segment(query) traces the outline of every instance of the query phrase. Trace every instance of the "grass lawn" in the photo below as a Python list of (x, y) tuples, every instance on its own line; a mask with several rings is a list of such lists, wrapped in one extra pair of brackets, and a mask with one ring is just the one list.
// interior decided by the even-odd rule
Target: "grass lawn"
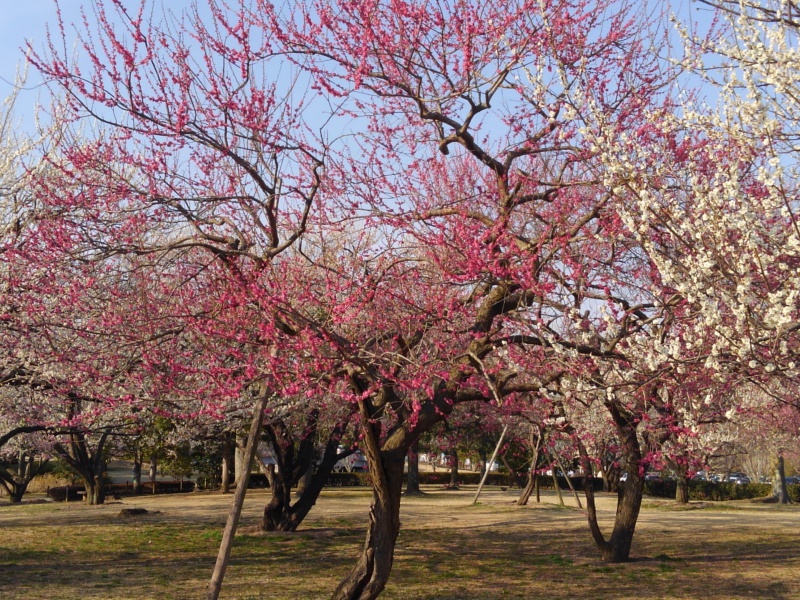
[[(800, 598), (800, 508), (759, 505), (749, 502), (690, 505), (691, 510), (675, 510), (669, 502), (653, 501), (645, 503), (633, 548), (633, 562), (610, 566), (599, 561), (581, 510), (556, 506), (550, 496), (527, 507), (514, 507), (515, 491), (489, 490), (477, 506), (469, 506), (472, 492), (446, 492), (430, 488), (425, 496), (404, 501), (393, 573), (383, 597), (388, 599), (579, 598), (611, 599), (702, 598), (707, 599)], [(58, 504), (0, 505), (0, 576), (4, 599), (169, 599), (202, 598), (212, 569), (230, 498), (212, 494), (190, 494), (129, 499), (99, 507)], [(363, 541), (369, 497), (367, 490), (333, 490), (324, 492), (302, 531), (295, 534), (264, 534), (254, 526), (267, 499), (265, 491), (250, 492), (221, 597), (233, 599), (327, 598), (351, 565)], [(140, 517), (118, 518), (121, 507), (144, 507), (151, 513)], [(613, 502), (609, 498), (599, 505), (608, 525), (613, 514)]]

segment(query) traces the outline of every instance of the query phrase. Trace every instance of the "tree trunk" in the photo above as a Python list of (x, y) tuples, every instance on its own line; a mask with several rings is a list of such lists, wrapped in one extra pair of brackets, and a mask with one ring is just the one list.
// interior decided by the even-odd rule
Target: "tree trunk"
[(418, 443), (416, 440), (410, 447), (408, 453), (408, 469), (405, 494), (408, 495), (423, 495), (419, 485), (419, 462)]
[(450, 465), (450, 482), (447, 489), (451, 489), (455, 490), (459, 489), (459, 473), (458, 454), (457, 450), (452, 450), (449, 457)]
[[(236, 491), (223, 534), (217, 558), (208, 589), (207, 600), (218, 600), (219, 594), (230, 557), (231, 548), (241, 514), (247, 488), (249, 483), (250, 469), (246, 469)], [(265, 390), (261, 388), (253, 414), (250, 430), (246, 440), (245, 457), (248, 465), (252, 464), (258, 446), (263, 420), (263, 414), (270, 396)]]
[(149, 477), (151, 482), (152, 490), (152, 494), (155, 495), (157, 490), (157, 486), (156, 482), (157, 476), (157, 457), (154, 452), (151, 456), (150, 460)]
[(614, 526), (610, 539), (606, 540), (600, 530), (597, 517), (592, 479), (592, 465), (585, 448), (576, 437), (576, 443), (578, 447), (583, 469), (587, 476), (584, 480), (584, 487), (587, 503), (587, 512), (590, 531), (600, 551), (603, 561), (614, 563), (628, 561), (636, 524), (641, 505), (644, 486), (644, 476), (640, 475), (641, 451), (636, 431), (636, 423), (632, 416), (613, 403), (608, 406), (617, 429), (625, 468), (628, 474), (628, 480), (620, 487)]
[(102, 480), (104, 460), (102, 460), (105, 443), (110, 438), (107, 432), (102, 433), (93, 452), (87, 443), (85, 435), (81, 432), (71, 432), (69, 436), (69, 444), (66, 449), (61, 443), (54, 444), (53, 448), (69, 465), (83, 481), (86, 494), (85, 500), (91, 505), (103, 504), (105, 499), (105, 487)]
[(355, 566), (339, 585), (333, 595), (331, 600), (371, 600), (377, 597), (385, 587), (391, 571), (395, 546), (400, 527), (399, 511), (404, 477), (404, 460), (411, 442), (406, 431), (398, 430), (385, 442), (384, 449), (380, 448), (380, 423), (372, 419), (366, 404), (363, 400), (359, 405), (362, 423), (364, 450), (370, 465), (373, 483), (373, 498), (369, 514), (369, 522), (366, 539), (360, 556)]
[(563, 465), (558, 455), (555, 455), (555, 457), (557, 464), (564, 476), (566, 480), (567, 484), (569, 488), (572, 492), (577, 504), (578, 508), (582, 509), (583, 507), (580, 498), (575, 489), (568, 472), (565, 470)]
[[(270, 503), (265, 507), (260, 526), (264, 531), (295, 531), (314, 506), (336, 463), (343, 456), (338, 450), (340, 441), (347, 429), (349, 417), (336, 424), (329, 434), (322, 457), (315, 472), (313, 468), (313, 459), (315, 452), (316, 425), (319, 420), (318, 410), (309, 415), (306, 430), (299, 446), (296, 450), (294, 444), (278, 445), (279, 438), (287, 442), (291, 441), (281, 422), (274, 422), (264, 429), (270, 438), (274, 456), (280, 467), (276, 472), (275, 465), (270, 465), (267, 470), (272, 492)], [(302, 487), (298, 486), (298, 497), (292, 506), (291, 501), (291, 490), (295, 484), (304, 479), (305, 483)], [(343, 455), (348, 456), (352, 450)]]
[(340, 584), (332, 596), (332, 600), (370, 600), (377, 598), (387, 583), (392, 567), (394, 549), (400, 526), (399, 511), (403, 480), (403, 462), (392, 463), (385, 461), (382, 466), (382, 476), (373, 478), (381, 480), (373, 486), (373, 498), (369, 514), (369, 523), (365, 543), (358, 561), (354, 568)]
[(782, 449), (779, 448), (775, 464), (772, 488), (773, 496), (774, 500), (780, 503), (786, 504), (791, 503), (787, 488), (785, 477), (785, 469), (783, 453)]
[(136, 455), (134, 456), (133, 473), (133, 489), (132, 487), (133, 494), (139, 494), (141, 490), (142, 464), (141, 457), (142, 456)]
[(106, 496), (104, 483), (101, 476), (97, 475), (90, 478), (83, 478), (84, 482), (84, 488), (86, 493), (85, 500), (89, 505), (99, 505), (103, 504)]
[(0, 465), (0, 483), (9, 495), (9, 498), (12, 503), (19, 503), (23, 498), (28, 486), (35, 476), (40, 473), (49, 460), (41, 461), (38, 467), (35, 466), (35, 456), (31, 454), (21, 451), (18, 456), (16, 467), (7, 469)]
[[(334, 459), (326, 464), (325, 458), (309, 479), (300, 496), (293, 505), (284, 506), (284, 512), (279, 518), (273, 519), (274, 525), (274, 530), (289, 532), (296, 531), (315, 504), (335, 464), (335, 454)], [(266, 519), (261, 522), (261, 528), (265, 530)], [(267, 507), (265, 507), (265, 519), (267, 515)], [(273, 480), (278, 479), (273, 475)]]
[(245, 457), (244, 457), (246, 441), (246, 436), (238, 435), (236, 438), (234, 449), (234, 483), (238, 486), (244, 475), (245, 470), (251, 468), (253, 465), (245, 465)]
[(523, 489), (517, 501), (517, 506), (522, 506), (527, 505), (529, 499), (533, 492), (535, 488), (535, 482), (536, 474), (534, 470), (529, 471), (528, 479), (526, 485)]
[(309, 461), (308, 465), (305, 470), (305, 471), (299, 480), (294, 494), (297, 498), (301, 497), (310, 484), (312, 480), (313, 474), (313, 462)]
[(234, 460), (233, 451), (233, 446), (229, 434), (226, 434), (223, 440), (222, 453), (222, 466), (221, 489), (221, 494), (228, 494), (230, 491), (232, 464)]
[(286, 481), (283, 472), (279, 471), (272, 476), (271, 481), (271, 500), (265, 507), (260, 524), (260, 528), (265, 531), (272, 531), (279, 530), (281, 523), (289, 512), (291, 507), (291, 490)]
[(689, 497), (688, 480), (687, 475), (684, 471), (684, 473), (678, 473), (677, 476), (676, 495), (675, 499), (677, 503), (682, 504), (689, 504)]
[(533, 448), (533, 455), (530, 469), (528, 473), (528, 480), (516, 504), (522, 507), (527, 504), (532, 493), (535, 489), (537, 493), (537, 502), (539, 501), (538, 484), (538, 477), (537, 472), (540, 450), (543, 439), (539, 429), (532, 426), (531, 431), (531, 437), (530, 441)]
[(565, 506), (562, 493), (560, 487), (556, 473), (556, 469), (553, 468), (551, 471), (554, 488), (556, 492), (561, 506)]

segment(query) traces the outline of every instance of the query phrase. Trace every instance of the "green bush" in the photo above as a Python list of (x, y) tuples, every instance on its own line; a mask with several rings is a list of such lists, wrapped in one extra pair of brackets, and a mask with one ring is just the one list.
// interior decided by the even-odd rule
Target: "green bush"
[[(419, 472), (419, 483), (422, 485), (440, 485), (445, 486), (450, 484), (452, 474), (448, 471), (442, 471), (440, 472)], [(486, 485), (512, 486), (512, 477), (507, 473), (490, 473), (487, 478)], [(458, 473), (458, 480), (461, 485), (476, 485), (480, 483), (481, 473), (468, 471)]]
[(800, 484), (794, 484), (786, 486), (792, 501), (796, 503), (800, 503)]
[[(449, 470), (439, 472), (420, 472), (419, 477), (419, 483), (430, 485), (449, 485), (451, 476)], [(487, 478), (485, 485), (504, 486), (512, 487), (517, 484), (508, 472), (491, 472)], [(479, 485), (481, 476), (479, 472), (458, 472), (458, 482), (463, 485)], [(553, 489), (553, 481), (551, 476), (542, 476), (538, 479), (541, 489)], [(583, 477), (571, 477), (571, 481), (576, 490), (583, 490)], [(569, 489), (565, 476), (558, 476), (559, 487), (563, 490)], [(593, 478), (595, 492), (603, 489), (603, 482), (601, 478)]]
[(369, 472), (334, 472), (330, 473), (326, 482), (326, 487), (372, 486), (372, 481)]
[[(727, 482), (721, 483), (706, 481), (697, 481), (693, 480), (688, 482), (689, 492), (689, 499), (694, 500), (719, 501), (760, 498), (771, 495), (771, 485), (757, 483), (739, 484)], [(676, 494), (677, 482), (672, 480), (645, 482), (644, 493), (653, 497), (664, 498), (674, 498)]]

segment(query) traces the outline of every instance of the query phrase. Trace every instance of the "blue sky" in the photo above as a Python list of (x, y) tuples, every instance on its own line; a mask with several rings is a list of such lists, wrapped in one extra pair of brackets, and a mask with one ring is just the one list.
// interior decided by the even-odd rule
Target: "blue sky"
[[(17, 66), (23, 59), (23, 47), (27, 38), (39, 45), (44, 44), (46, 23), (53, 22), (55, 15), (53, 0), (0, 0), (0, 98), (5, 98), (11, 94)], [(21, 93), (15, 113), (26, 123), (32, 123), (33, 107), (41, 96), (46, 97), (46, 93), (39, 89), (42, 79), (32, 70), (29, 75), (25, 90)], [(67, 9), (71, 6), (77, 16), (77, 9), (80, 3), (76, 0), (67, 0), (64, 4)]]
[[(35, 48), (43, 48), (46, 38), (47, 26), (55, 27), (56, 15), (56, 4), (54, 0), (0, 0), (0, 99), (6, 98), (12, 93), (17, 67), (24, 62), (24, 48), (29, 40)], [(34, 69), (30, 69), (24, 90), (21, 91), (14, 112), (24, 128), (33, 127), (35, 106), (38, 102), (49, 103), (47, 90), (43, 88), (43, 80)], [(81, 23), (80, 14), (80, 6), (89, 4), (90, 0), (60, 0), (61, 11), (66, 23)], [(190, 0), (166, 0), (166, 5), (177, 9), (188, 4)], [(128, 4), (134, 6), (138, 5), (138, 0), (129, 0)]]
[[(12, 92), (17, 66), (23, 59), (23, 48), (27, 39), (36, 47), (41, 48), (45, 42), (46, 26), (54, 24), (56, 12), (54, 0), (0, 0), (0, 99), (7, 97)], [(15, 112), (23, 128), (33, 127), (34, 106), (40, 101), (47, 102), (47, 90), (42, 87), (42, 79), (34, 70), (30, 70), (25, 88), (20, 94)], [(691, 17), (707, 20), (709, 13), (696, 3), (689, 0), (673, 0), (671, 9), (681, 15), (682, 20)], [(80, 22), (80, 6), (87, 0), (61, 0), (62, 14), (67, 22)], [(178, 10), (189, 3), (189, 0), (168, 0), (164, 3), (171, 8)], [(138, 4), (138, 0), (131, 0), (130, 4), (134, 6)]]

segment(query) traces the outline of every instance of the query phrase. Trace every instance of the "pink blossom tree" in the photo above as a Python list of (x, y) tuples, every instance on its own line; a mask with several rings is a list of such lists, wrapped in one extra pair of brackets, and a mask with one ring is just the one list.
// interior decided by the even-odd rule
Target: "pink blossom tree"
[[(685, 207), (670, 186), (707, 146), (686, 144), (674, 122), (673, 71), (649, 51), (654, 37), (663, 36), (645, 14), (626, 2), (443, 2), (435, 6), (410, 2), (243, 3), (233, 10), (218, 2), (176, 18), (152, 19), (148, 1), (129, 11), (120, 0), (93, 3), (94, 24), (76, 35), (82, 52), (75, 63), (67, 58), (70, 37), (63, 22), (33, 62), (70, 100), (69, 121), (101, 123), (99, 135), (83, 144), (64, 144), (51, 160), (59, 176), (40, 180), (38, 192), (53, 217), (36, 232), (42, 256), (65, 254), (96, 270), (119, 268), (162, 290), (134, 313), (143, 353), (127, 384), (214, 398), (202, 408), (211, 412), (248, 395), (256, 396), (255, 432), (270, 397), (332, 399), (358, 412), (360, 446), (369, 460), (375, 488), (365, 544), (356, 564), (334, 593), (335, 598), (376, 598), (387, 584), (397, 538), (404, 458), (419, 436), (449, 417), (457, 405), (478, 402), (506, 408), (569, 392), (597, 398), (613, 420), (629, 475), (611, 541), (596, 537), (605, 560), (628, 560), (641, 498), (644, 461), (636, 429), (651, 405), (670, 413), (672, 377), (678, 378), (683, 351), (692, 363), (729, 351), (720, 345), (707, 352), (693, 345), (713, 324), (690, 334), (696, 297), (670, 268), (704, 256), (700, 250), (681, 253), (680, 237), (662, 229), (648, 201), (653, 192), (674, 202), (692, 224), (704, 216)], [(731, 168), (752, 155), (735, 147), (704, 155), (699, 175), (685, 175), (693, 185), (721, 165)], [(110, 364), (126, 364), (120, 351)]]

